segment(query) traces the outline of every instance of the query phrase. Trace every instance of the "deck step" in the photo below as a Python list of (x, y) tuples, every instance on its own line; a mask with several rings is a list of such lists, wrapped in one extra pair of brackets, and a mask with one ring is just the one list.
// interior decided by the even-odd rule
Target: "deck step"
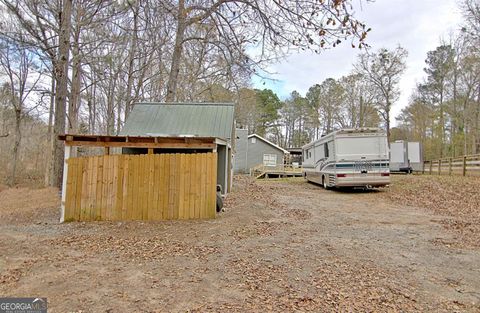
[(264, 172), (263, 172), (255, 177), (257, 178), (255, 179), (259, 179), (263, 177), (263, 175), (264, 177), (266, 173)]

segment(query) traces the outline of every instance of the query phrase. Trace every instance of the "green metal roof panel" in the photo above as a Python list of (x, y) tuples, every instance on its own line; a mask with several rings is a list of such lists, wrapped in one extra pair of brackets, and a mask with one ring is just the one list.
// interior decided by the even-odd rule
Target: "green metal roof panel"
[(227, 139), (231, 139), (234, 120), (234, 105), (230, 103), (139, 103), (134, 106), (132, 111), (129, 115), (122, 130), (119, 135), (126, 136), (160, 136), (167, 135), (172, 136), (187, 135), (207, 137), (215, 137)]

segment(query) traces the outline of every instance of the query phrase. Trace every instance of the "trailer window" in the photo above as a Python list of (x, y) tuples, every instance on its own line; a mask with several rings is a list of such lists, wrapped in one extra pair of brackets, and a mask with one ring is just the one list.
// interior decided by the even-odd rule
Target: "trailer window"
[(325, 158), (328, 158), (329, 156), (329, 152), (328, 143), (325, 143), (324, 146), (324, 154)]
[(311, 149), (307, 149), (304, 154), (304, 162), (305, 160), (306, 159), (310, 159), (311, 157)]

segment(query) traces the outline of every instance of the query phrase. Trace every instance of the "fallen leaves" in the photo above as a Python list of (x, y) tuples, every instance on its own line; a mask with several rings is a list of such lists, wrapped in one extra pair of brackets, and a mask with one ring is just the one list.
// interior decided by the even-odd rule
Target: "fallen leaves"
[(161, 236), (156, 236), (142, 237), (133, 235), (128, 237), (105, 236), (97, 235), (74, 235), (63, 237), (50, 240), (49, 244), (83, 251), (84, 255), (93, 256), (101, 254), (117, 258), (121, 257), (133, 261), (145, 261), (160, 260), (174, 256), (183, 256), (200, 260), (205, 259), (212, 254), (218, 253), (218, 248), (212, 245), (192, 245), (185, 242), (171, 239), (167, 239)]
[(465, 246), (480, 247), (480, 177), (474, 177), (445, 176), (417, 175), (410, 175), (408, 176), (395, 176), (394, 183), (386, 195), (390, 199), (395, 202), (415, 207), (426, 208), (443, 217), (440, 222), (443, 225), (448, 229), (453, 231), (460, 237), (455, 246)]

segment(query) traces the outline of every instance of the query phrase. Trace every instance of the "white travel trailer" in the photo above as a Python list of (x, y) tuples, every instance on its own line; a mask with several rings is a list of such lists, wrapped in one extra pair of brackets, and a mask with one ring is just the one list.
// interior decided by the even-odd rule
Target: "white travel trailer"
[(320, 184), (325, 188), (336, 187), (378, 187), (390, 185), (389, 155), (386, 132), (377, 128), (360, 128), (358, 129), (345, 129), (333, 132), (316, 141), (302, 147), (303, 153), (303, 175), (308, 180)]
[(410, 142), (399, 140), (390, 144), (390, 172), (401, 172), (410, 173), (414, 171), (420, 172), (423, 171), (423, 155), (421, 145), (419, 142)]

